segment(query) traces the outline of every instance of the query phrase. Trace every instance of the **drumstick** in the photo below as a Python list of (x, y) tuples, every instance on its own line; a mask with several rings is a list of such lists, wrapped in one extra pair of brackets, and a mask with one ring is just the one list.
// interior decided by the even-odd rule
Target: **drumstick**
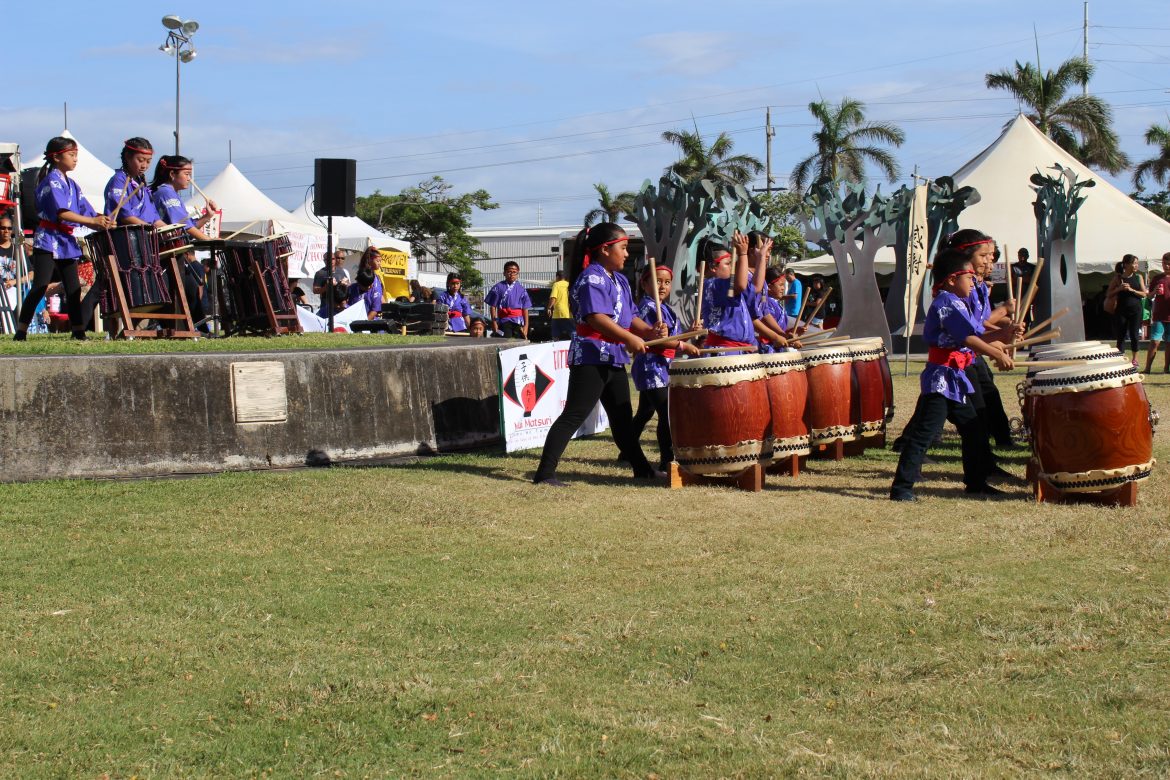
[(696, 320), (700, 320), (702, 317), (702, 307), (704, 286), (705, 261), (700, 261), (699, 266), (699, 273), (697, 299)]
[(471, 334), (468, 332), (461, 332), (447, 331), (443, 334), (446, 336), (469, 337)]
[(258, 223), (261, 220), (254, 220), (225, 238), (224, 240), (230, 240), (241, 233), (242, 233)]
[(707, 333), (707, 329), (698, 329), (690, 332), (677, 335), (644, 341), (644, 345), (647, 347), (655, 346), (675, 340), (682, 341), (698, 337)]
[(826, 301), (832, 293), (834, 289), (833, 287), (828, 287), (823, 296), (819, 300), (816, 306), (808, 319), (809, 322), (816, 319), (817, 315)]
[(657, 316), (658, 325), (663, 323), (661, 305), (657, 289), (657, 272), (655, 260), (652, 256), (648, 258), (651, 275), (651, 279), (654, 291), (654, 299)]
[(159, 257), (164, 257), (192, 250), (191, 245), (186, 245), (181, 247), (177, 247), (159, 252)]
[[(110, 215), (110, 219), (116, 221), (118, 214), (123, 206), (130, 196), (138, 191), (142, 187), (136, 183), (138, 182), (130, 181), (125, 188), (122, 195), (113, 211)], [(132, 191), (131, 189), (131, 184), (136, 185)]]
[(1053, 322), (1068, 313), (1069, 309), (1067, 307), (1062, 309), (1048, 319), (1043, 321), (1025, 333), (1023, 337), (1028, 338), (1034, 335)]
[(1013, 349), (1025, 347), (1033, 344), (1047, 342), (1059, 337), (1061, 333), (1060, 329), (1055, 329), (1049, 332), (1049, 333), (1004, 345), (1004, 349)]
[[(813, 346), (818, 347), (823, 346), (827, 344), (850, 340), (852, 338), (847, 334), (816, 340)], [(803, 344), (807, 343), (807, 340), (802, 337), (799, 341)]]
[(806, 331), (802, 336), (802, 339), (809, 339), (823, 337), (833, 334), (836, 330), (835, 327), (834, 329), (820, 330), (810, 333)]
[(785, 332), (794, 333), (806, 309), (808, 300), (811, 294), (811, 290), (806, 290), (798, 313), (791, 327)]
[(210, 209), (210, 199), (192, 179), (192, 186), (200, 196), (204, 198), (206, 207)]
[(730, 346), (703, 348), (698, 350), (700, 354), (717, 354), (731, 351), (754, 352), (759, 348), (755, 345), (748, 345), (744, 346)]
[(1045, 257), (1040, 257), (1037, 262), (1030, 281), (1027, 295), (1022, 297), (1023, 302), (1016, 323), (1024, 322), (1025, 313), (1030, 306), (1037, 290), (1037, 284), (1040, 273), (1045, 264)]

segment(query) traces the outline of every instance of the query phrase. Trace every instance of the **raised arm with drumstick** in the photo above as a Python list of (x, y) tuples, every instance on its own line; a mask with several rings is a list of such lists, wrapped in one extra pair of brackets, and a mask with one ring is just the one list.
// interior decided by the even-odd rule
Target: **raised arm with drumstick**
[(197, 240), (208, 240), (208, 236), (202, 230), (218, 208), (217, 204), (204, 196), (207, 205), (198, 219), (191, 218), (179, 195), (181, 191), (191, 187), (193, 175), (193, 163), (189, 158), (175, 155), (165, 155), (160, 158), (151, 183), (155, 206), (161, 219), (167, 224), (183, 224), (189, 236)]
[(750, 263), (748, 238), (737, 232), (732, 239), (735, 252), (734, 277), (732, 253), (724, 246), (711, 240), (705, 240), (700, 246), (700, 256), (706, 263), (711, 278), (707, 281), (701, 319), (708, 331), (704, 345), (708, 347), (730, 347), (755, 345), (754, 314), (748, 280), (748, 267)]
[(548, 432), (539, 465), (533, 479), (534, 483), (560, 487), (566, 486), (557, 477), (557, 467), (568, 443), (599, 401), (608, 415), (615, 442), (624, 459), (631, 464), (635, 478), (651, 479), (665, 476), (651, 466), (634, 435), (628, 376), (625, 367), (630, 361), (627, 351), (640, 355), (646, 351), (645, 338), (669, 335), (665, 322), (652, 327), (635, 314), (632, 292), (623, 271), (628, 255), (628, 236), (617, 223), (604, 222), (581, 231), (577, 236), (570, 265), (570, 303), (577, 326), (568, 351), (569, 377), (565, 405)]
[(55, 137), (48, 142), (44, 153), (45, 163), (38, 174), (35, 192), (35, 203), (40, 220), (34, 236), (32, 258), (33, 282), (22, 304), (14, 336), (14, 341), (24, 341), (33, 316), (54, 275), (59, 275), (65, 290), (73, 338), (79, 340), (86, 339), (77, 264), (83, 253), (73, 229), (82, 225), (100, 230), (114, 227), (114, 222), (108, 217), (97, 213), (83, 195), (78, 185), (67, 175), (77, 167), (78, 147), (74, 140), (64, 137)]

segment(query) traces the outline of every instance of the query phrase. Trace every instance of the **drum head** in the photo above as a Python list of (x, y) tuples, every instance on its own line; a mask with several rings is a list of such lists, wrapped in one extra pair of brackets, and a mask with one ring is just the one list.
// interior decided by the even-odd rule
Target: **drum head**
[(1140, 383), (1142, 379), (1140, 371), (1127, 360), (1121, 358), (1074, 365), (1040, 371), (1033, 375), (1025, 392), (1029, 395), (1047, 395), (1072, 392), (1082, 392), (1123, 387), (1127, 385)]
[(765, 372), (759, 355), (754, 354), (728, 355), (673, 360), (669, 368), (670, 385), (678, 387), (726, 386), (745, 381), (761, 380), (765, 378)]
[(810, 367), (823, 364), (838, 363), (847, 363), (852, 361), (852, 353), (849, 347), (837, 345), (832, 346), (804, 348), (801, 352), (805, 359), (806, 365)]

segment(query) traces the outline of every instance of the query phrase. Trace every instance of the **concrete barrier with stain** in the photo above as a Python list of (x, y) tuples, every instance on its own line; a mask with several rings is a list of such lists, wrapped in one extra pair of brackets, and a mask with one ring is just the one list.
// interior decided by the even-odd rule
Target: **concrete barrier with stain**
[(0, 357), (0, 482), (72, 477), (138, 477), (316, 465), (460, 449), (500, 442), (497, 347), (493, 344), (253, 353)]

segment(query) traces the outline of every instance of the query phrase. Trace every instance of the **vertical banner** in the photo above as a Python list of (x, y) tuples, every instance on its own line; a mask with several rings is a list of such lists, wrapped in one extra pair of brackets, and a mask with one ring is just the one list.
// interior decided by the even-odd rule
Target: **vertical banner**
[(916, 186), (910, 212), (909, 237), (907, 249), (906, 296), (904, 303), (907, 318), (904, 332), (908, 350), (909, 340), (912, 335), (918, 309), (917, 303), (926, 274), (928, 242), (927, 203), (928, 184)]
[[(499, 351), (501, 415), (502, 434), (507, 452), (542, 447), (550, 427), (560, 414), (566, 403), (569, 373), (568, 362), (569, 340), (527, 345)], [(608, 419), (599, 403), (574, 434), (574, 438), (604, 431), (609, 427)]]

